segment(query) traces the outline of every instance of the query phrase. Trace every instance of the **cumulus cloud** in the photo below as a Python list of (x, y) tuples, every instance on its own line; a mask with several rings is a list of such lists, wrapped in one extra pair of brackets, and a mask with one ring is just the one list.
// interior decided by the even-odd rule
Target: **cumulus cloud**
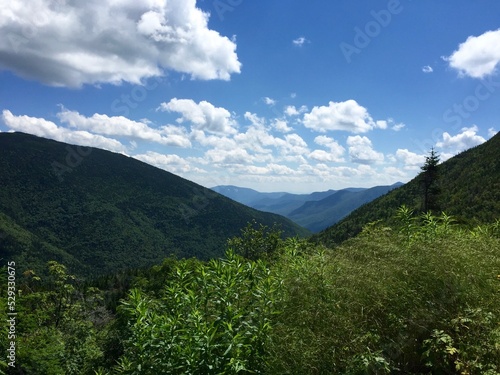
[(211, 149), (206, 152), (205, 156), (211, 163), (218, 164), (251, 164), (254, 160), (252, 156), (245, 149), (238, 148), (230, 150)]
[(190, 172), (192, 169), (189, 162), (177, 155), (173, 154), (163, 154), (151, 151), (149, 151), (143, 154), (139, 154), (132, 156), (136, 159), (157, 167), (168, 171), (172, 173), (183, 173)]
[(500, 50), (498, 47), (500, 44), (500, 29), (493, 31), (488, 31), (478, 36), (469, 36), (465, 42), (461, 43), (456, 51), (448, 57), (444, 57), (444, 60), (448, 62), (451, 67), (459, 71), (461, 75), (465, 75), (475, 78), (482, 78), (495, 73), (496, 69), (500, 62)]
[(23, 77), (37, 80), (50, 85), (76, 87), (86, 84), (111, 83), (118, 84), (124, 81), (139, 84), (150, 77), (163, 75), (166, 69), (188, 74), (194, 79), (216, 79), (229, 80), (231, 75), (240, 72), (241, 65), (236, 54), (236, 45), (233, 41), (208, 28), (208, 15), (196, 7), (196, 0), (156, 0), (134, 1), (127, 0), (79, 1), (67, 1), (39, 0), (26, 2), (19, 0), (3, 1), (0, 16), (0, 69), (7, 69)]
[(280, 132), (285, 133), (287, 133), (293, 130), (293, 128), (289, 127), (286, 121), (281, 119), (275, 119), (272, 124), (273, 128)]
[(344, 162), (343, 156), (345, 151), (345, 148), (332, 138), (325, 136), (319, 136), (314, 139), (314, 141), (316, 144), (327, 147), (329, 150), (329, 152), (319, 149), (315, 150), (308, 155), (309, 158), (317, 161), (324, 162)]
[(410, 170), (418, 170), (425, 162), (425, 155), (421, 155), (411, 152), (406, 149), (398, 149), (395, 156), (398, 161), (403, 163), (406, 166), (403, 168)]
[(295, 106), (291, 105), (287, 106), (286, 105), (284, 112), (285, 115), (290, 117), (295, 116), (297, 116), (303, 113), (307, 112), (308, 108), (304, 105), (297, 109)]
[(470, 128), (463, 128), (459, 134), (452, 136), (449, 133), (445, 132), (442, 134), (443, 140), (437, 143), (436, 142), (436, 146), (445, 150), (451, 150), (452, 153), (458, 153), (465, 150), (483, 143), (487, 140), (481, 136), (477, 135), (478, 127), (474, 126)]
[(424, 66), (422, 69), (422, 72), (427, 73), (431, 73), (433, 72), (433, 68), (432, 67), (427, 65), (428, 66)]
[(167, 103), (166, 102), (162, 103), (158, 109), (162, 111), (177, 112), (183, 115), (176, 120), (179, 123), (189, 122), (193, 124), (196, 129), (207, 130), (205, 131), (216, 133), (233, 134), (237, 132), (235, 128), (236, 124), (229, 111), (221, 107), (216, 107), (212, 104), (206, 101), (202, 101), (197, 104), (191, 99), (180, 99), (174, 98)]
[(93, 134), (87, 131), (76, 131), (62, 127), (57, 126), (54, 122), (49, 121), (42, 118), (31, 117), (25, 115), (17, 116), (8, 110), (3, 110), (1, 118), (4, 124), (9, 128), (15, 131), (23, 132), (46, 138), (77, 145), (101, 148), (111, 151), (124, 153), (127, 149), (124, 145), (115, 139)]
[(384, 155), (374, 150), (373, 149), (371, 140), (365, 136), (358, 136), (349, 136), (347, 139), (347, 144), (349, 147), (349, 155), (352, 162), (360, 164), (372, 164), (384, 161)]
[(308, 128), (321, 132), (337, 130), (347, 131), (353, 133), (364, 133), (369, 131), (376, 127), (381, 127), (385, 124), (381, 123), (377, 124), (364, 107), (359, 105), (355, 100), (348, 100), (344, 102), (335, 102), (331, 101), (328, 106), (315, 106), (310, 112), (305, 114), (303, 120), (303, 124)]
[(124, 136), (153, 142), (169, 146), (186, 147), (192, 146), (188, 136), (183, 128), (172, 126), (165, 126), (159, 129), (150, 128), (147, 123), (134, 121), (122, 116), (115, 116), (111, 117), (104, 114), (95, 114), (90, 117), (86, 117), (75, 111), (64, 109), (56, 115), (61, 122), (79, 130), (86, 130), (93, 133), (112, 136)]
[(492, 127), (488, 129), (488, 135), (490, 138), (496, 135), (497, 133), (497, 131)]

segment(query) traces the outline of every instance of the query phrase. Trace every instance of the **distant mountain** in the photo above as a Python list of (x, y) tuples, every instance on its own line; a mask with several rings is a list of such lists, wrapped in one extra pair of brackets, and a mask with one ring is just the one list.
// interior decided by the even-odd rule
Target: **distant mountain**
[(20, 133), (0, 133), (0, 258), (17, 260), (20, 269), (42, 269), (45, 261), (55, 259), (70, 266), (71, 271), (81, 275), (102, 274), (125, 268), (145, 267), (162, 261), (163, 257), (174, 254), (180, 257), (195, 257), (206, 259), (222, 255), (228, 238), (240, 234), (240, 229), (253, 220), (269, 226), (278, 223), (286, 235), (309, 235), (308, 231), (285, 218), (274, 214), (261, 212), (238, 203), (219, 194), (173, 174), (126, 156), (94, 148), (84, 148)]
[(262, 193), (252, 189), (233, 186), (217, 186), (212, 189), (252, 208), (285, 216), (302, 226), (314, 232), (318, 232), (335, 223), (360, 206), (384, 194), (393, 189), (402, 185), (402, 183), (397, 183), (391, 186), (381, 186), (368, 189), (364, 188), (348, 188), (340, 190), (330, 190), (322, 192), (314, 192), (310, 194), (270, 193)]
[[(438, 165), (440, 194), (438, 201), (441, 210), (454, 217), (460, 223), (472, 226), (483, 223), (491, 223), (500, 218), (500, 133), (497, 133), (493, 138), (482, 144), (459, 154)], [(413, 180), (381, 197), (357, 209), (342, 220), (312, 238), (314, 240), (329, 245), (339, 243), (359, 233), (364, 225), (377, 220), (381, 220), (386, 223), (390, 223), (398, 207), (404, 204), (418, 212), (422, 205), (422, 194), (421, 175), (417, 175)]]
[(270, 192), (272, 193), (260, 192), (252, 189), (228, 185), (223, 185), (211, 188), (215, 191), (243, 204), (256, 209), (281, 215), (286, 216), (296, 209), (303, 205), (305, 202), (319, 200), (324, 198), (336, 192), (335, 190), (330, 190), (323, 192), (316, 192), (309, 194), (296, 194), (281, 192)]
[(321, 200), (307, 202), (297, 209), (288, 214), (287, 217), (302, 226), (314, 232), (318, 232), (334, 224), (346, 216), (356, 208), (377, 198), (398, 187), (404, 185), (399, 182), (390, 186), (379, 186), (367, 189), (356, 190), (344, 189), (334, 193)]
[(255, 190), (248, 188), (241, 187), (230, 185), (221, 185), (210, 188), (214, 191), (238, 202), (246, 205), (252, 207), (254, 203), (263, 199), (269, 198), (270, 199), (277, 199), (287, 194), (278, 192), (274, 193), (267, 193), (259, 192)]

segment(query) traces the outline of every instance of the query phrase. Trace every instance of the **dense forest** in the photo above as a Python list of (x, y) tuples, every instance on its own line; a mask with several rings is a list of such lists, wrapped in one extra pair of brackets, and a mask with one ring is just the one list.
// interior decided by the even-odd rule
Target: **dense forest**
[(237, 235), (246, 224), (254, 220), (269, 226), (278, 223), (286, 236), (307, 236), (310, 232), (281, 216), (256, 210), (238, 203), (208, 189), (173, 174), (132, 158), (100, 149), (72, 145), (21, 133), (0, 133), (0, 257), (17, 261), (21, 268), (29, 266), (39, 273), (45, 272), (45, 262), (55, 260), (66, 265), (71, 273), (80, 276), (111, 273), (130, 268), (150, 267), (161, 262), (166, 256), (193, 257), (206, 260), (223, 255), (224, 244), (227, 238)]
[[(331, 250), (294, 237), (283, 240), (278, 230), (250, 223), (241, 233), (227, 242), (225, 257), (208, 260), (166, 258), (161, 265), (86, 281), (69, 274), (64, 265), (54, 261), (48, 263), (48, 277), (42, 277), (29, 270), (18, 277), (15, 299), (18, 320), (15, 328), (16, 368), (9, 368), (7, 358), (0, 359), (1, 373), (13, 374), (298, 374), (500, 374), (500, 221), (469, 230), (457, 225), (451, 216), (416, 215), (403, 205), (397, 212), (395, 226), (369, 225), (358, 236)], [(6, 309), (7, 267), (2, 268), (2, 309)], [(2, 352), (9, 348), (8, 328), (4, 323), (0, 336)]]

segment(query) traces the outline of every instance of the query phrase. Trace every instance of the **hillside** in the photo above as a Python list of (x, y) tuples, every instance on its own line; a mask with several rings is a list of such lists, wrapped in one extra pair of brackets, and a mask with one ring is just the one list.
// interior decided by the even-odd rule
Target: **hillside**
[(314, 232), (318, 232), (334, 224), (346, 216), (355, 209), (373, 200), (402, 185), (402, 183), (397, 183), (390, 186), (378, 186), (358, 191), (357, 190), (343, 189), (320, 200), (316, 201), (309, 201), (287, 215), (294, 222)]
[(272, 199), (270, 200), (278, 199), (287, 194), (288, 193), (282, 192), (278, 192), (266, 193), (257, 191), (253, 189), (235, 186), (233, 185), (220, 185), (210, 188), (214, 191), (238, 202), (246, 205), (252, 207), (257, 202), (264, 199)]
[(347, 188), (339, 190), (329, 190), (307, 194), (275, 193), (264, 193), (251, 189), (234, 186), (216, 186), (211, 189), (232, 199), (256, 209), (285, 216), (301, 226), (315, 233), (320, 231), (334, 224), (362, 205), (375, 199), (393, 189), (403, 184), (399, 182), (390, 186), (378, 186), (371, 188)]
[[(454, 216), (459, 223), (473, 225), (492, 222), (500, 217), (500, 132), (485, 143), (465, 151), (438, 165), (440, 194), (439, 199), (440, 210)], [(359, 233), (364, 225), (379, 220), (387, 223), (394, 215), (397, 208), (404, 204), (417, 211), (421, 208), (422, 197), (421, 180), (420, 175), (406, 184), (375, 200), (360, 207), (338, 223), (316, 235), (312, 239), (328, 245), (339, 243)]]
[(173, 174), (131, 158), (99, 149), (78, 147), (21, 133), (0, 133), (0, 257), (17, 260), (20, 269), (44, 267), (45, 261), (53, 259), (68, 265), (71, 271), (82, 275), (107, 273), (126, 268), (144, 267), (157, 263), (170, 254), (180, 257), (196, 257), (204, 259), (222, 255), (227, 238), (240, 234), (240, 229), (253, 220), (269, 226), (276, 222), (287, 235), (308, 235), (308, 231), (285, 218), (274, 214), (259, 212)]

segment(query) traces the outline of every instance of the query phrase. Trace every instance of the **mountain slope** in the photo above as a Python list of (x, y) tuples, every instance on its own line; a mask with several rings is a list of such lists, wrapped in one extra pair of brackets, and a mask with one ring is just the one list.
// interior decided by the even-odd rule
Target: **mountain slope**
[(340, 220), (354, 210), (364, 204), (373, 200), (402, 185), (400, 182), (391, 186), (379, 186), (359, 191), (352, 191), (348, 189), (341, 190), (320, 200), (307, 202), (300, 207), (286, 216), (298, 224), (314, 232), (318, 232), (332, 225)]
[[(482, 144), (459, 154), (438, 166), (440, 194), (439, 199), (440, 210), (452, 215), (461, 223), (472, 225), (483, 223), (490, 223), (500, 218), (500, 133), (497, 133), (493, 138)], [(422, 198), (421, 178), (420, 174), (410, 182), (367, 204), (360, 207), (338, 223), (315, 236), (311, 239), (330, 245), (338, 243), (359, 233), (364, 225), (377, 220), (389, 223), (393, 217), (398, 207), (404, 204), (417, 211), (421, 208)]]
[[(32, 254), (51, 254), (59, 261), (70, 260), (72, 271), (81, 274), (99, 274), (127, 268), (148, 266), (159, 262), (171, 253), (183, 257), (197, 257), (203, 259), (222, 255), (227, 238), (240, 234), (240, 229), (253, 220), (269, 226), (278, 223), (286, 235), (308, 235), (308, 231), (285, 218), (273, 214), (260, 212), (233, 201), (210, 190), (170, 173), (131, 158), (99, 149), (78, 147), (21, 133), (0, 133), (0, 257), (13, 257), (17, 260), (30, 258)], [(26, 268), (38, 265), (22, 264)]]
[(287, 194), (283, 192), (267, 193), (260, 192), (253, 189), (235, 186), (233, 185), (221, 185), (210, 188), (214, 191), (238, 202), (244, 204), (248, 206), (253, 207), (254, 203), (263, 199), (277, 199)]

